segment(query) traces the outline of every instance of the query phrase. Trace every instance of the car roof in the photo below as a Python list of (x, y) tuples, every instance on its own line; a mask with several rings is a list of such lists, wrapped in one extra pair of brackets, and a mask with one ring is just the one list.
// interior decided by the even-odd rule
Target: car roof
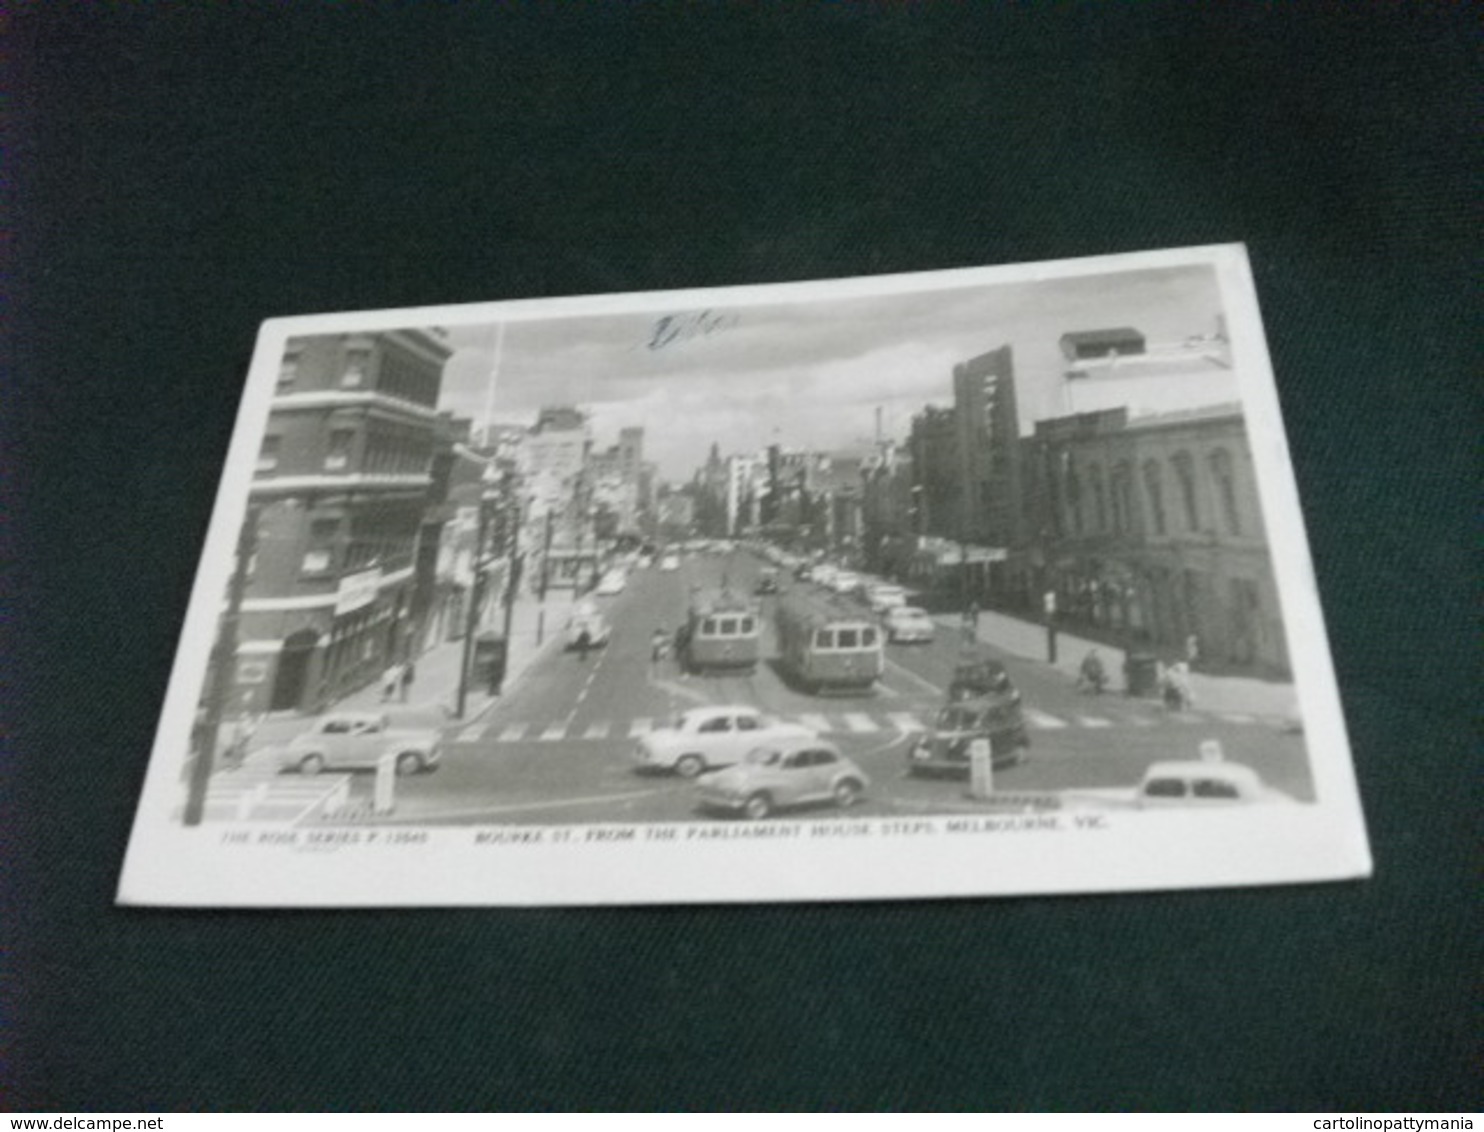
[(812, 734), (803, 734), (794, 736), (783, 736), (759, 743), (755, 749), (763, 749), (786, 754), (805, 749), (822, 749), (830, 751), (838, 756), (843, 757), (840, 747), (832, 742)]
[(1262, 786), (1262, 779), (1254, 769), (1243, 764), (1223, 761), (1189, 760), (1167, 760), (1153, 763), (1146, 768), (1145, 778), (1160, 777), (1191, 778), (1195, 777), (1220, 778), (1248, 783), (1255, 786)]

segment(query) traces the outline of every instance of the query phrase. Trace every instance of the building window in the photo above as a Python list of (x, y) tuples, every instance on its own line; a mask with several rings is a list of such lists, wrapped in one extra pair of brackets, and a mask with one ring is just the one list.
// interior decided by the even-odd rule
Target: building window
[(281, 438), (276, 435), (266, 435), (263, 440), (257, 460), (255, 470), (260, 473), (272, 472), (278, 466), (281, 442)]
[(1126, 534), (1132, 527), (1132, 498), (1131, 469), (1127, 463), (1120, 463), (1115, 468), (1111, 477), (1110, 489), (1113, 530), (1115, 534)]
[(1233, 463), (1229, 450), (1219, 449), (1211, 454), (1209, 461), (1212, 475), (1217, 487), (1226, 526), (1230, 533), (1236, 535), (1242, 534), (1242, 528), (1235, 490)]
[(286, 351), (281, 361), (277, 382), (278, 389), (282, 392), (295, 384), (297, 380), (301, 354), (300, 347), (291, 345)]
[(351, 453), (355, 435), (353, 430), (345, 429), (335, 429), (330, 432), (328, 445), (324, 466), (327, 471), (343, 471), (349, 466)]
[(1071, 466), (1067, 472), (1065, 482), (1065, 493), (1070, 525), (1074, 536), (1081, 536), (1083, 529), (1083, 521), (1081, 487), (1080, 480), (1075, 468)]
[(331, 572), (334, 562), (334, 543), (339, 530), (339, 521), (334, 519), (314, 520), (310, 526), (309, 545), (303, 560), (301, 570), (304, 575), (321, 575)]
[(1095, 530), (1100, 533), (1107, 530), (1107, 509), (1104, 482), (1100, 466), (1094, 463), (1089, 470), (1089, 477), (1092, 493)]
[(359, 346), (346, 349), (345, 364), (340, 383), (343, 388), (352, 389), (362, 388), (367, 383), (367, 372), (370, 362), (370, 351), (368, 347)]
[(1159, 463), (1151, 459), (1143, 466), (1146, 493), (1148, 500), (1150, 519), (1154, 533), (1163, 536), (1166, 532), (1166, 522), (1162, 486), (1162, 473)]
[(1180, 491), (1186, 528), (1191, 532), (1198, 532), (1200, 528), (1200, 518), (1197, 500), (1194, 466), (1192, 459), (1188, 453), (1180, 452), (1171, 460)]

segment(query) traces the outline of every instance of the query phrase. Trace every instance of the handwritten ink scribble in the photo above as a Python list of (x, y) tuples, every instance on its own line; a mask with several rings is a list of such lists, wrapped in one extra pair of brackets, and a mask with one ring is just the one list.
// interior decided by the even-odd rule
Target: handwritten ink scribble
[(703, 311), (663, 316), (654, 323), (647, 345), (650, 350), (659, 350), (676, 343), (714, 334), (735, 324), (737, 316), (720, 313), (707, 309)]

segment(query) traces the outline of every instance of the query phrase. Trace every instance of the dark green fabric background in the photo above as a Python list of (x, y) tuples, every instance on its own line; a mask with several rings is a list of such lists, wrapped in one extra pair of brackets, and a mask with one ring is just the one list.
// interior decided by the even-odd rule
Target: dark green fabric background
[[(1479, 13), (1468, 5), (575, 5), (569, 8), (224, 4), (77, 7), (19, 3), (7, 19), (7, 204), (13, 214), (4, 384), (3, 889), (3, 1104), (18, 1109), (778, 1107), (1281, 1107), (1413, 1110), (1480, 1106), (1478, 790)], [(114, 909), (117, 873), (257, 323), (280, 314), (947, 268), (1236, 240), (1250, 244), (1378, 862), (1372, 882), (1268, 890), (875, 905), (229, 914)]]

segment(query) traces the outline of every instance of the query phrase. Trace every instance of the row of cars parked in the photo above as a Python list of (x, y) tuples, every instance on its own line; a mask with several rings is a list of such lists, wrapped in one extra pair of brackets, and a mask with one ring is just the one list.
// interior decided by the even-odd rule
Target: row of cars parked
[[(788, 552), (765, 543), (752, 548), (777, 568), (790, 571), (796, 579), (813, 583), (839, 597), (856, 600), (866, 605), (880, 621), (888, 642), (907, 644), (932, 643), (936, 634), (936, 625), (925, 610), (911, 603), (911, 593), (903, 586), (871, 577), (829, 562)], [(765, 570), (758, 580), (759, 594), (778, 592), (776, 571)]]

